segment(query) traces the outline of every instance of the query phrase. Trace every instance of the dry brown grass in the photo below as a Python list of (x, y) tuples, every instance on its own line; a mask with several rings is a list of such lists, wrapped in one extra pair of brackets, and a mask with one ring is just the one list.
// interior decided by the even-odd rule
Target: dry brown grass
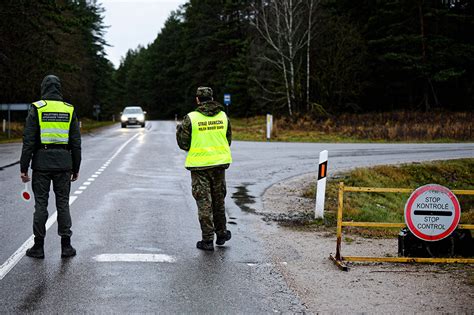
[[(4, 134), (0, 128), (0, 142), (10, 142), (21, 141), (23, 135), (23, 131), (25, 123), (23, 122), (11, 122), (11, 129), (10, 138), (8, 138), (8, 130)], [(82, 123), (81, 132), (83, 133), (88, 132), (95, 129), (114, 124), (114, 122), (109, 121), (105, 121), (97, 122), (97, 121), (85, 118), (86, 119), (82, 119)], [(8, 129), (8, 124), (7, 127)]]
[(456, 113), (448, 112), (432, 112), (428, 113), (420, 112), (401, 112), (354, 114), (342, 114), (330, 117), (321, 117), (314, 119), (307, 117), (301, 117), (294, 119), (284, 118), (276, 119), (274, 127), (275, 137), (286, 131), (306, 130), (317, 133), (338, 135), (341, 139), (348, 138), (353, 138), (361, 140), (380, 141), (470, 141), (474, 140), (474, 126), (473, 128), (474, 114), (471, 112), (460, 112)]
[[(20, 123), (21, 122), (11, 122), (10, 129), (10, 139), (17, 139), (21, 138), (23, 134), (24, 122)], [(6, 125), (6, 130), (4, 134), (2, 129), (0, 129), (0, 140), (7, 140), (8, 138), (8, 121)]]

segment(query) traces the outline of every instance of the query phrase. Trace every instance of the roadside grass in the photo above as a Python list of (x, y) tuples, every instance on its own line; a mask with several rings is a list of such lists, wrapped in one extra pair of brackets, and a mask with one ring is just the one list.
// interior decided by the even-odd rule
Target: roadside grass
[(82, 126), (81, 127), (81, 133), (86, 133), (94, 131), (100, 128), (109, 126), (117, 123), (118, 122), (108, 121), (98, 121), (86, 118), (82, 118), (84, 119), (81, 119)]
[[(11, 125), (11, 131), (10, 138), (8, 138), (8, 133), (0, 132), (0, 143), (10, 143), (23, 141), (22, 140), (23, 131), (24, 127), (24, 123), (12, 122)], [(81, 133), (88, 133), (103, 127), (109, 126), (114, 124), (117, 122), (107, 121), (97, 121), (85, 118), (80, 121), (82, 122)]]
[[(300, 128), (290, 129), (280, 126), (286, 126), (286, 123), (279, 119), (275, 119), (271, 136), (271, 141), (290, 142), (354, 142), (358, 140), (338, 133), (327, 133), (315, 130), (311, 127), (300, 125)], [(250, 118), (231, 118), (232, 128), (232, 136), (233, 140), (248, 141), (266, 141), (266, 116), (258, 116)]]
[[(463, 159), (422, 163), (405, 164), (397, 166), (378, 166), (370, 168), (359, 168), (343, 174), (336, 178), (328, 179), (326, 195), (324, 225), (328, 227), (336, 226), (336, 216), (338, 204), (337, 198), (339, 182), (344, 182), (345, 186), (392, 188), (409, 188), (414, 189), (423, 185), (434, 183), (442, 185), (452, 190), (457, 189), (465, 189), (470, 190), (474, 189), (474, 158), (469, 159)], [(344, 208), (343, 217), (345, 221), (382, 222), (404, 222), (404, 205), (411, 194), (401, 193), (374, 193), (344, 192)], [(474, 196), (464, 195), (456, 195), (461, 205), (461, 223), (474, 224)], [(376, 237), (396, 236), (400, 229), (374, 228), (359, 228), (347, 227), (346, 230), (365, 236)], [(303, 192), (303, 197), (315, 199), (315, 187), (312, 185)], [(307, 225), (315, 225), (312, 221)]]
[[(295, 117), (290, 119), (286, 117), (274, 119), (271, 141), (298, 142), (437, 142), (461, 142), (474, 140), (474, 128), (471, 123), (474, 119), (474, 114), (470, 112), (458, 112), (454, 113), (448, 112), (409, 112), (399, 111), (397, 112), (354, 114), (342, 114), (335, 116), (323, 116), (314, 118), (307, 116)], [(232, 118), (233, 139), (237, 140), (258, 141), (266, 141), (266, 119), (264, 115), (250, 118)]]
[(11, 122), (10, 129), (10, 139), (8, 136), (8, 126), (6, 127), (7, 129), (4, 133), (1, 129), (0, 136), (0, 143), (11, 143), (21, 141), (23, 132), (24, 124), (24, 123), (15, 122)]

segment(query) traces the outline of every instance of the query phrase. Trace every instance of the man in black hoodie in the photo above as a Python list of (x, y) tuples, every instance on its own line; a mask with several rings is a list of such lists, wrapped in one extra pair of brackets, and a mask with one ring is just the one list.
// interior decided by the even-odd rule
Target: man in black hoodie
[(198, 87), (196, 95), (197, 109), (184, 117), (182, 124), (178, 125), (176, 134), (179, 147), (183, 150), (188, 151), (185, 167), (191, 171), (192, 185), (192, 193), (197, 203), (198, 213), (202, 234), (202, 240), (197, 242), (196, 247), (203, 250), (214, 250), (214, 232), (217, 236), (216, 245), (222, 245), (231, 238), (231, 232), (226, 229), (226, 221), (224, 201), (226, 193), (225, 172), (232, 161), (230, 149), (231, 139), (231, 127), (230, 122), (225, 113), (222, 105), (214, 101), (212, 97), (213, 93), (210, 87)]
[(44, 259), (44, 240), (46, 232), (46, 222), (48, 218), (48, 203), (50, 187), (52, 182), (56, 200), (58, 232), (61, 238), (62, 257), (64, 258), (76, 255), (75, 249), (71, 246), (70, 239), (72, 234), (71, 227), (71, 218), (69, 208), (69, 198), (71, 181), (77, 180), (81, 161), (81, 139), (79, 126), (76, 113), (73, 106), (63, 101), (61, 90), (61, 84), (59, 78), (53, 75), (48, 75), (43, 80), (41, 86), (42, 100), (33, 103), (27, 117), (23, 137), (23, 147), (20, 162), (21, 178), (24, 183), (29, 182), (28, 169), (32, 160), (32, 187), (35, 199), (35, 209), (33, 221), (34, 245), (26, 251), (26, 256)]

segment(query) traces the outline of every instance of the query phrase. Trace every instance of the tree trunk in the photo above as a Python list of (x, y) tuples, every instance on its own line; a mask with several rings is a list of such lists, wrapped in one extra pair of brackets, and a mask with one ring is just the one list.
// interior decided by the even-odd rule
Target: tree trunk
[(309, 0), (308, 32), (307, 37), (307, 43), (306, 66), (306, 108), (308, 113), (311, 110), (310, 105), (310, 50), (311, 44), (312, 22), (312, 17), (314, 0)]
[(287, 103), (288, 107), (289, 115), (292, 116), (292, 100), (290, 95), (290, 91), (289, 82), (288, 82), (286, 66), (285, 60), (282, 56), (282, 62), (284, 79), (285, 83), (287, 99)]
[[(421, 0), (418, 4), (419, 13), (420, 25), (422, 47), (422, 60), (423, 68), (425, 67), (426, 63), (426, 45), (425, 38), (424, 21), (423, 10), (422, 8), (424, 0)], [(428, 81), (429, 83), (428, 75), (427, 73), (423, 73), (424, 76), (426, 81), (425, 84), (423, 96), (424, 108), (427, 113), (430, 109), (429, 96), (428, 91), (429, 93)]]

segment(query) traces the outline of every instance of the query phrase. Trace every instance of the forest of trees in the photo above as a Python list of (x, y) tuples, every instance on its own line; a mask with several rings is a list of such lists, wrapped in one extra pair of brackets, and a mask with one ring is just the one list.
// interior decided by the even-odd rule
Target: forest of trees
[(39, 84), (45, 74), (53, 73), (62, 78), (66, 100), (76, 105), (81, 116), (92, 116), (92, 105), (101, 104), (103, 119), (109, 119), (126, 105), (139, 105), (145, 108), (152, 118), (169, 118), (186, 113), (194, 107), (194, 95), (197, 85), (207, 85), (214, 89), (217, 101), (222, 102), (224, 92), (233, 95), (229, 111), (232, 116), (251, 116), (267, 113), (291, 116), (331, 113), (405, 110), (426, 111), (436, 110), (457, 111), (472, 111), (474, 102), (474, 1), (464, 0), (191, 0), (171, 14), (155, 40), (147, 46), (130, 49), (116, 70), (106, 58), (104, 37), (107, 27), (103, 22), (104, 11), (98, 1), (74, 0), (48, 1), (4, 0), (0, 8), (0, 103), (22, 103), (34, 101), (39, 98)]

